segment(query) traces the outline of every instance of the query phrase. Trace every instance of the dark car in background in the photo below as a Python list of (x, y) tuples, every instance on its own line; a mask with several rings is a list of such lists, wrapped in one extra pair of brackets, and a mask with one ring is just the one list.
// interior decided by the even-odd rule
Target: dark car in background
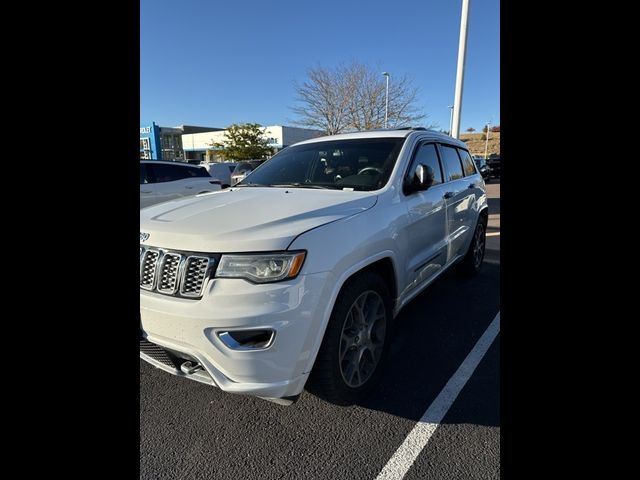
[(484, 180), (486, 180), (490, 178), (490, 168), (487, 163), (485, 159), (481, 157), (476, 156), (474, 157), (474, 161), (476, 164), (477, 168), (481, 175)]
[(500, 155), (495, 154), (491, 154), (486, 162), (490, 169), (490, 177), (496, 178), (500, 179), (500, 168), (501, 160)]

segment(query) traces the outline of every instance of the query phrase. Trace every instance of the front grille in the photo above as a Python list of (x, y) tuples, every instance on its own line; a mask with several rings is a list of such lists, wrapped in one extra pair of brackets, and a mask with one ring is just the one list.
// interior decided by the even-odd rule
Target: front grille
[(155, 248), (146, 248), (141, 246), (140, 257), (140, 288), (150, 291), (154, 291), (167, 295), (181, 296), (187, 298), (196, 299), (201, 297), (207, 279), (213, 273), (214, 265), (220, 255), (196, 255), (183, 252), (167, 251)]
[(180, 291), (183, 296), (192, 297), (197, 297), (201, 295), (202, 287), (203, 287), (210, 261), (209, 257), (192, 256), (188, 257), (186, 262), (184, 280)]
[(148, 250), (141, 256), (140, 275), (140, 287), (151, 291), (155, 285), (155, 273), (160, 253), (158, 250)]
[(144, 353), (153, 359), (163, 364), (172, 368), (177, 369), (177, 365), (173, 362), (167, 352), (159, 346), (144, 339), (140, 339), (140, 351)]
[(166, 253), (162, 258), (159, 268), (159, 274), (157, 290), (162, 293), (174, 294), (177, 290), (180, 264), (182, 260), (182, 255), (170, 253)]

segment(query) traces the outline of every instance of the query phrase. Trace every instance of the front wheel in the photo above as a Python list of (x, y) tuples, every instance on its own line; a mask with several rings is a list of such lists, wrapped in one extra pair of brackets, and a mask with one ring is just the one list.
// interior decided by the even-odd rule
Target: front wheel
[(366, 272), (349, 280), (342, 289), (337, 299), (307, 387), (310, 392), (332, 403), (343, 405), (349, 405), (360, 402), (379, 382), (387, 355), (392, 314), (391, 301), (386, 284), (380, 276), (372, 272)]

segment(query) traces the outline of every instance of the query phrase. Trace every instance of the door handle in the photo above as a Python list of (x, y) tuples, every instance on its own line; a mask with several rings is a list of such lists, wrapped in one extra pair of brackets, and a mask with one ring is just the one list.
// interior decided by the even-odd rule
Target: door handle
[(450, 192), (446, 192), (443, 196), (444, 199), (448, 199), (452, 198), (455, 194), (455, 192), (448, 191)]
[(144, 194), (151, 193), (152, 193), (152, 191), (141, 191), (141, 193), (146, 193)]
[(192, 189), (195, 187), (191, 186), (187, 186), (184, 188), (188, 189)]

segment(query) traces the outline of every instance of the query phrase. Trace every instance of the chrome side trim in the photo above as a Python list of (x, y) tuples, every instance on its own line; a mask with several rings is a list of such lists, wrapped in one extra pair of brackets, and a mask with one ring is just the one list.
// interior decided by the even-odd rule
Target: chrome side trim
[(264, 346), (260, 347), (244, 346), (238, 342), (230, 335), (229, 331), (225, 330), (215, 331), (216, 335), (227, 348), (236, 351), (261, 351), (270, 348), (274, 343), (276, 335), (276, 331), (271, 328), (256, 328), (252, 327), (248, 329), (233, 329), (233, 331), (249, 331), (253, 330), (270, 332), (271, 334), (269, 341)]

